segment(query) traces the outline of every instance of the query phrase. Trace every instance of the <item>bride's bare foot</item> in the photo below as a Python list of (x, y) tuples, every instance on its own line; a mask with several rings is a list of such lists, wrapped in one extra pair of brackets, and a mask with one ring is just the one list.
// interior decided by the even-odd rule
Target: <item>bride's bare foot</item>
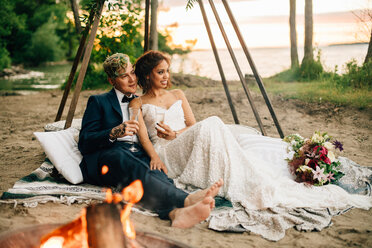
[(207, 196), (209, 196), (213, 198), (218, 194), (220, 188), (221, 188), (223, 184), (223, 180), (222, 178), (220, 179), (208, 188), (203, 190), (198, 191), (187, 196), (185, 200), (184, 205), (185, 207), (193, 205), (202, 200)]
[(170, 213), (170, 217), (172, 222), (172, 227), (183, 228), (190, 228), (204, 220), (207, 219), (210, 214), (211, 211), (214, 207), (214, 200), (211, 196), (206, 196), (203, 200), (193, 205), (187, 207), (175, 209)]

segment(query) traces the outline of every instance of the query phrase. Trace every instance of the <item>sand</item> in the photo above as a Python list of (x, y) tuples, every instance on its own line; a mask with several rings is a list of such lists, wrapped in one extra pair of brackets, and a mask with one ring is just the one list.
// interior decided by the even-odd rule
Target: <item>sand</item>
[[(134, 213), (131, 217), (137, 230), (153, 232), (187, 244), (193, 247), (344, 247), (372, 247), (372, 210), (367, 211), (358, 209), (353, 209), (345, 214), (334, 218), (332, 226), (319, 232), (300, 232), (293, 229), (287, 230), (285, 238), (275, 243), (266, 240), (257, 235), (248, 233), (240, 233), (218, 232), (208, 229), (206, 223), (199, 224), (192, 228), (185, 230), (171, 228), (169, 221), (163, 221), (156, 217), (150, 217)], [(24, 95), (0, 96), (0, 152), (1, 156), (0, 169), (1, 180), (0, 185), (0, 191), (4, 192), (9, 188), (20, 178), (28, 174), (38, 167), (43, 162), (45, 155), (40, 145), (33, 135), (34, 131), (42, 131), (45, 124), (53, 122), (62, 96), (63, 91), (53, 90)], [(285, 134), (298, 133), (304, 136), (310, 136), (314, 130), (326, 131), (330, 134), (343, 142), (345, 150), (341, 155), (348, 157), (361, 165), (372, 166), (370, 156), (372, 148), (372, 132), (371, 125), (372, 113), (351, 108), (338, 107), (320, 102), (310, 104), (295, 100), (285, 100), (278, 96), (270, 96), (273, 105), (280, 124)], [(61, 204), (47, 203), (40, 204), (35, 208), (15, 207), (10, 204), (0, 204), (0, 233), (42, 223), (65, 223), (78, 217), (85, 204), (74, 204), (70, 206)], [(222, 86), (217, 86), (200, 88), (184, 88), (197, 120), (201, 120), (212, 115), (217, 115), (226, 123), (234, 123)], [(238, 113), (240, 123), (258, 128), (255, 118), (243, 90), (238, 84), (233, 87), (232, 94), (233, 100)], [(260, 93), (252, 93), (255, 104), (262, 119), (265, 128), (270, 136), (279, 137), (278, 133)], [(82, 117), (88, 97), (92, 94), (100, 93), (103, 91), (85, 91), (81, 93), (75, 116), (77, 119)]]

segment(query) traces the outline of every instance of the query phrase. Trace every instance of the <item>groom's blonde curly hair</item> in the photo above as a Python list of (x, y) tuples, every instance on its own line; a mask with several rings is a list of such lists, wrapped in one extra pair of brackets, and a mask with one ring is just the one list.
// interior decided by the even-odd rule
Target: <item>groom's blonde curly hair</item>
[[(170, 67), (170, 57), (168, 54), (158, 51), (156, 51), (150, 50), (137, 59), (134, 66), (135, 68), (135, 73), (138, 79), (138, 84), (142, 89), (144, 94), (148, 92), (152, 87), (152, 82), (146, 78), (150, 75), (150, 74), (152, 70), (164, 60)], [(171, 78), (169, 74), (167, 85), (167, 88), (170, 88), (172, 84), (171, 83)]]
[(122, 69), (126, 70), (127, 67), (130, 62), (129, 56), (125, 54), (121, 53), (116, 53), (106, 58), (103, 64), (104, 70), (109, 78), (114, 79), (119, 76), (119, 70)]

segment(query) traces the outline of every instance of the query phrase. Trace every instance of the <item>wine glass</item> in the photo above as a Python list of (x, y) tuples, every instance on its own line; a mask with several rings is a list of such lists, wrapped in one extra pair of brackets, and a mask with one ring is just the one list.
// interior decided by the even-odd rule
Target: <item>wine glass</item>
[[(165, 110), (161, 108), (157, 108), (155, 109), (156, 111), (156, 123), (162, 123), (164, 122), (165, 114)], [(158, 129), (163, 130), (165, 130), (159, 126), (158, 125)]]
[(156, 108), (156, 123), (159, 123), (164, 122), (165, 110), (160, 108)]
[[(139, 108), (129, 108), (129, 114), (130, 120), (134, 120), (138, 121), (138, 118), (140, 110)], [(132, 152), (136, 152), (140, 151), (134, 146), (134, 138), (135, 134), (133, 134), (131, 138), (131, 140), (132, 146), (128, 149)]]

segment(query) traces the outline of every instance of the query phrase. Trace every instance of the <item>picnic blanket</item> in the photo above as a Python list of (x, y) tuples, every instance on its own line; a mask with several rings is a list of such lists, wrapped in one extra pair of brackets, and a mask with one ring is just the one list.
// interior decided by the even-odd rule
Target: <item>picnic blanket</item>
[[(297, 230), (302, 231), (319, 231), (332, 225), (332, 217), (347, 212), (350, 208), (340, 210), (299, 208), (292, 209), (280, 208), (274, 208), (262, 210), (248, 211), (242, 207), (237, 205), (233, 205), (228, 201), (222, 198), (216, 197), (216, 207), (212, 212), (208, 220), (210, 229), (220, 231), (243, 232), (249, 231), (262, 236), (264, 238), (273, 241), (277, 241), (283, 238), (286, 230), (293, 227)], [(88, 184), (72, 185), (59, 174), (50, 161), (46, 159), (39, 168), (38, 168), (29, 175), (22, 178), (16, 182), (12, 188), (2, 194), (0, 203), (22, 204), (27, 207), (36, 207), (39, 203), (52, 202), (61, 203), (69, 205), (75, 203), (90, 203), (93, 201), (102, 201), (106, 198), (103, 188)], [(341, 170), (346, 174), (339, 182), (339, 186), (351, 193), (356, 194), (364, 194), (371, 195), (372, 167), (361, 166), (349, 159), (344, 157), (339, 157), (341, 164)], [(148, 210), (138, 207), (132, 210), (142, 214), (152, 216), (156, 216), (156, 214)], [(193, 192), (196, 189), (189, 186), (184, 189), (189, 192)]]

